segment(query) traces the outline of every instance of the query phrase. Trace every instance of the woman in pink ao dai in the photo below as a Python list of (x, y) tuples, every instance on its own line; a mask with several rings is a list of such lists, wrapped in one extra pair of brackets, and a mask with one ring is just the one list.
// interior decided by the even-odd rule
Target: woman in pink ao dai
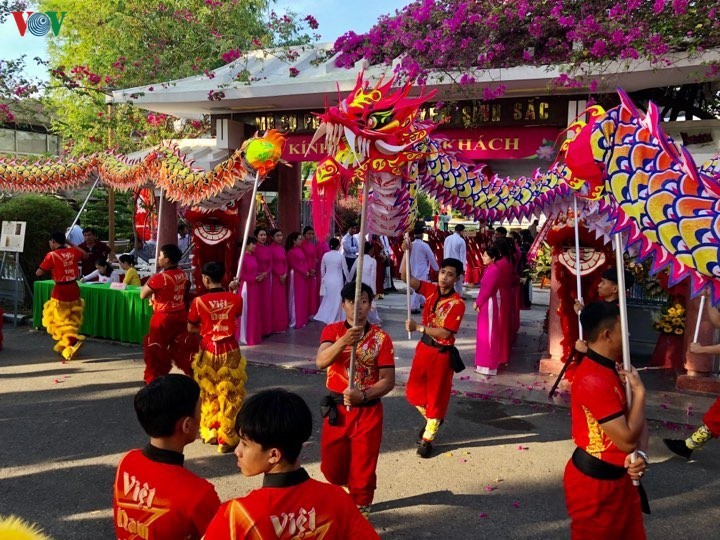
[(500, 266), (495, 263), (501, 256), (497, 248), (490, 246), (482, 255), (482, 262), (485, 268), (481, 279), (479, 292), (473, 309), (477, 314), (476, 347), (475, 358), (476, 372), (483, 375), (496, 375), (499, 363), (500, 343), (504, 336), (500, 326), (500, 285), (503, 279)]

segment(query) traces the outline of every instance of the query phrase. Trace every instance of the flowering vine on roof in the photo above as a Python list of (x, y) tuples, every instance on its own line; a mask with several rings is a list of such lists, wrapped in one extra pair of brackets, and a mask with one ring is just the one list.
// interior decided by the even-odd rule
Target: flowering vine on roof
[[(716, 1), (692, 2), (686, 0), (547, 0), (542, 2), (527, 0), (418, 0), (392, 15), (382, 17), (367, 34), (346, 33), (335, 42), (336, 65), (348, 68), (363, 57), (372, 64), (391, 63), (397, 58), (396, 71), (410, 79), (424, 80), (430, 71), (457, 72), (457, 83), (470, 84), (475, 81), (471, 71), (527, 65), (570, 64), (569, 71), (555, 82), (560, 86), (575, 86), (582, 75), (578, 66), (617, 60), (647, 60), (660, 68), (669, 62), (669, 53), (680, 51), (699, 53), (705, 49), (720, 46), (720, 6)], [(718, 66), (709, 66), (710, 72), (717, 74)]]

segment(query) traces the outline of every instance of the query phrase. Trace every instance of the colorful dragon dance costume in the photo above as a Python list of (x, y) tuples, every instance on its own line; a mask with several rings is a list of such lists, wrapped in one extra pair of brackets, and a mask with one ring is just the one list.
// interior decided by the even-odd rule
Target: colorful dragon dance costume
[(80, 296), (80, 290), (76, 280), (80, 278), (78, 266), (83, 254), (79, 248), (62, 245), (47, 254), (39, 267), (46, 272), (50, 272), (55, 283), (50, 298), (43, 307), (42, 324), (56, 342), (54, 350), (60, 353), (66, 360), (70, 360), (81, 346), (84, 338), (80, 333), (83, 317), (84, 301)]
[(200, 434), (204, 442), (210, 444), (218, 444), (220, 453), (230, 451), (239, 443), (239, 437), (235, 429), (236, 419), (245, 395), (246, 369), (246, 359), (242, 354), (235, 336), (237, 327), (236, 321), (242, 312), (242, 299), (238, 295), (216, 288), (193, 300), (188, 317), (188, 323), (199, 326), (202, 339), (199, 352), (195, 355), (192, 365), (194, 377), (201, 389), (201, 423)]

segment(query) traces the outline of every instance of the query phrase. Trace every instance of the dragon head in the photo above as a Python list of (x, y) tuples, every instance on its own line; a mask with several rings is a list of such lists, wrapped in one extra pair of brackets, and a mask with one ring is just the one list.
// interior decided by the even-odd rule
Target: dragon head
[(604, 170), (595, 162), (591, 138), (595, 124), (605, 113), (604, 109), (597, 104), (588, 108), (583, 114), (588, 120), (578, 119), (569, 126), (566, 131), (574, 133), (574, 137), (565, 141), (560, 150), (565, 152), (565, 163), (572, 172), (568, 183), (574, 190), (581, 190), (584, 184), (588, 186), (585, 197), (591, 200), (597, 200), (603, 195), (604, 179)]
[(382, 79), (373, 88), (360, 72), (352, 92), (336, 106), (328, 107), (323, 114), (317, 115), (323, 121), (313, 137), (312, 144), (324, 136), (327, 153), (342, 167), (346, 169), (368, 164), (372, 170), (382, 171), (387, 167), (389, 157), (393, 158), (397, 167), (397, 158), (402, 162), (414, 161), (416, 153), (408, 150), (413, 144), (426, 138), (433, 126), (416, 121), (420, 106), (435, 95), (435, 91), (413, 98), (409, 97), (413, 84), (409, 83), (397, 90), (393, 91), (394, 77), (385, 83)]

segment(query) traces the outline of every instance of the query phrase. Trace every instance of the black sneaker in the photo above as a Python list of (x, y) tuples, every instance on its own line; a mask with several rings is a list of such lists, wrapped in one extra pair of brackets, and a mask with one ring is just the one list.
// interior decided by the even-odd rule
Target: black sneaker
[(432, 445), (430, 441), (423, 440), (417, 450), (417, 455), (422, 458), (426, 459), (431, 457), (432, 449)]
[(688, 460), (691, 458), (693, 450), (688, 448), (684, 440), (670, 439), (663, 439), (664, 444), (675, 454)]

